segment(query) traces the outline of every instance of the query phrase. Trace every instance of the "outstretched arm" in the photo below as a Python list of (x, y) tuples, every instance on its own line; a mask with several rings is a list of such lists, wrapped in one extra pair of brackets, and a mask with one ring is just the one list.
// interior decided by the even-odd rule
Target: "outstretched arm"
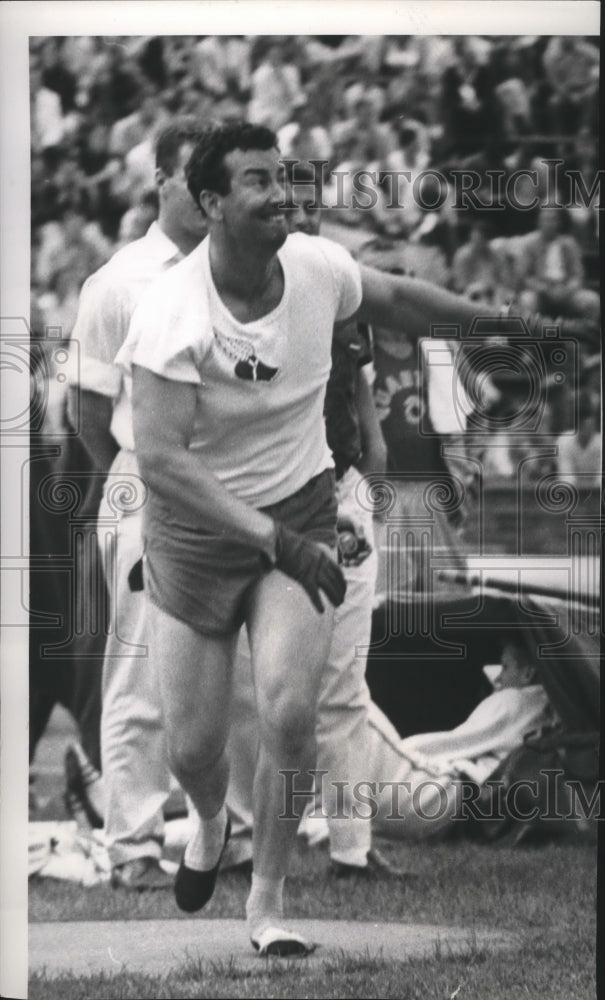
[(562, 335), (578, 339), (593, 349), (598, 350), (600, 332), (599, 323), (591, 319), (581, 318), (551, 318), (539, 313), (520, 314), (508, 309), (502, 311), (487, 303), (475, 302), (421, 279), (386, 273), (361, 265), (362, 291), (362, 302), (354, 318), (373, 325), (375, 337), (380, 337), (380, 327), (401, 331), (413, 338), (429, 337), (433, 325), (457, 327), (462, 339), (466, 336), (473, 322), (480, 318), (490, 318), (489, 334), (505, 336), (510, 333), (510, 319), (519, 316), (532, 334), (540, 336), (541, 326), (557, 324)]
[(355, 319), (380, 327), (405, 330), (408, 336), (418, 338), (430, 336), (432, 324), (458, 325), (463, 336), (476, 316), (489, 315), (495, 310), (488, 305), (482, 305), (446, 290), (430, 282), (416, 278), (386, 273), (361, 265), (362, 289), (363, 299)]

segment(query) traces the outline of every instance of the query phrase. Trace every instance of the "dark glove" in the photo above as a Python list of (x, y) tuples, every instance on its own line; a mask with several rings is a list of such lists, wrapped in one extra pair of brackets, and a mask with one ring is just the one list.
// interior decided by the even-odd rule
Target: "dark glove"
[(343, 603), (346, 591), (346, 581), (338, 565), (314, 542), (276, 522), (276, 552), (275, 567), (300, 583), (306, 591), (317, 610), (323, 614), (324, 608), (319, 591), (323, 590), (335, 608)]
[(143, 572), (143, 562), (140, 558), (131, 569), (128, 575), (128, 581), (130, 592), (136, 592), (144, 590)]

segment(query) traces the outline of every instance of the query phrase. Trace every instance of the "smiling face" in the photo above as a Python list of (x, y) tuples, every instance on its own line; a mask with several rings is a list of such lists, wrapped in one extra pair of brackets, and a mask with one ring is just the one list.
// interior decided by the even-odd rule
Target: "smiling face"
[(225, 235), (241, 244), (247, 244), (262, 249), (278, 250), (283, 244), (288, 235), (281, 167), (277, 147), (267, 150), (245, 150), (235, 149), (226, 155), (224, 161), (229, 172), (230, 182), (229, 191), (223, 195), (212, 192), (202, 192), (204, 207), (211, 221), (222, 229)]

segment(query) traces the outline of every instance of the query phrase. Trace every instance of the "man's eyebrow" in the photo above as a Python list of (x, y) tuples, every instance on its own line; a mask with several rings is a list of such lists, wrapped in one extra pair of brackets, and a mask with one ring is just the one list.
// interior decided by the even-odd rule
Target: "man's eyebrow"
[(246, 176), (252, 174), (266, 175), (270, 174), (269, 168), (253, 167), (249, 167), (244, 170), (244, 175)]

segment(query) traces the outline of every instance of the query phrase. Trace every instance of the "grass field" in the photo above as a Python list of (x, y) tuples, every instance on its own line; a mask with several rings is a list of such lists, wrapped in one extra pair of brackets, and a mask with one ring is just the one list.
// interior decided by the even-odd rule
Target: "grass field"
[[(252, 968), (232, 963), (191, 962), (164, 978), (122, 973), (106, 976), (48, 978), (43, 974), (31, 975), (29, 996), (34, 1000), (99, 1000), (103, 998), (378, 997), (423, 1000), (592, 1000), (595, 996), (595, 940), (596, 850), (593, 843), (569, 841), (502, 849), (465, 842), (427, 846), (380, 842), (381, 849), (393, 860), (417, 876), (413, 883), (341, 881), (330, 878), (326, 852), (298, 848), (289, 882), (287, 903), (290, 916), (455, 925), (468, 927), (468, 951), (461, 957), (440, 946), (430, 958), (395, 962), (360, 952), (355, 956), (333, 953), (306, 967), (304, 962), (260, 962)], [(76, 885), (33, 878), (30, 882), (30, 921), (171, 918), (177, 935), (179, 914), (170, 892), (132, 896), (104, 885), (84, 890)], [(227, 873), (220, 877), (216, 892), (199, 922), (202, 935), (204, 917), (242, 917), (248, 882), (243, 876)], [(473, 926), (512, 930), (521, 938), (519, 950), (490, 953), (473, 941)]]

